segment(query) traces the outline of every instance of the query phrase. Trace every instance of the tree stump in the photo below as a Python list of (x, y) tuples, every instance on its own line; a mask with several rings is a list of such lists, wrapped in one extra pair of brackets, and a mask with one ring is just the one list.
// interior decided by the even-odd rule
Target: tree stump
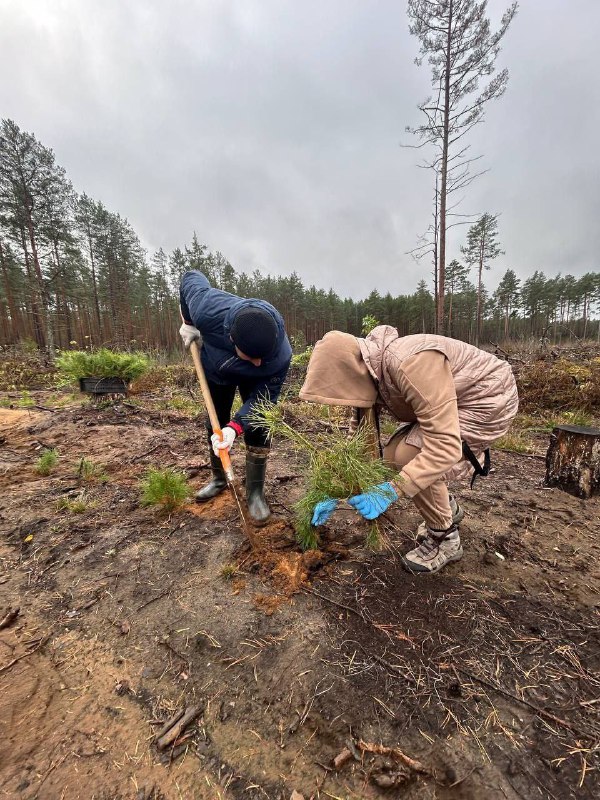
[(546, 457), (546, 486), (553, 486), (578, 497), (586, 499), (600, 492), (600, 429), (583, 427), (572, 425), (562, 425), (554, 428)]

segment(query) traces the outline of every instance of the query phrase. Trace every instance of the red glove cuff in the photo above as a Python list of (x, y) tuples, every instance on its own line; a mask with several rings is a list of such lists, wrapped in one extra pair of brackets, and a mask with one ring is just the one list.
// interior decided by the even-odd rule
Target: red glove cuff
[(226, 427), (228, 427), (232, 428), (235, 432), (237, 436), (239, 436), (243, 434), (243, 429), (241, 425), (235, 421), (231, 420), (233, 421), (228, 422)]

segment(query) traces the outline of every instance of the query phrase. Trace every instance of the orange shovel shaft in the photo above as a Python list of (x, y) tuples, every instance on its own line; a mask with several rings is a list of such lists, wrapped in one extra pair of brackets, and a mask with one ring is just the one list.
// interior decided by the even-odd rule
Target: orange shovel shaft
[[(223, 436), (208, 384), (201, 361), (197, 343), (193, 341), (190, 346), (190, 350), (201, 389), (202, 394), (208, 413), (213, 432), (218, 436), (222, 442)], [(233, 482), (233, 472), (228, 450), (223, 449), (219, 451), (219, 456), (228, 482)]]
[[(219, 456), (228, 481), (233, 478), (233, 474), (229, 451), (225, 449), (221, 449), (219, 452)], [(218, 436), (221, 441), (223, 441), (223, 437), (222, 430), (213, 426), (213, 432)]]

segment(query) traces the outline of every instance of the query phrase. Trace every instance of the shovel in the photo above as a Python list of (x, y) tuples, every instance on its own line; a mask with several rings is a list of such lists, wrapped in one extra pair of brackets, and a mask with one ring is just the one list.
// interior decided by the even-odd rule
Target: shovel
[[(213, 433), (217, 435), (222, 442), (223, 436), (208, 384), (201, 361), (197, 342), (193, 341), (190, 346), (190, 350), (201, 389), (203, 399), (207, 409)], [(234, 481), (234, 475), (228, 450), (223, 449), (219, 451), (219, 455), (228, 486), (234, 496), (244, 527), (247, 532), (247, 524), (235, 486)]]

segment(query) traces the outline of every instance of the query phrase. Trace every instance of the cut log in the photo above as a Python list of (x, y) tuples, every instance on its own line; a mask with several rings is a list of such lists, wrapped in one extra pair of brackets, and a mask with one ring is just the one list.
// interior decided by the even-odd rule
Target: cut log
[(600, 494), (600, 429), (568, 425), (554, 427), (546, 457), (546, 485), (556, 487), (575, 496), (586, 499), (596, 494)]

